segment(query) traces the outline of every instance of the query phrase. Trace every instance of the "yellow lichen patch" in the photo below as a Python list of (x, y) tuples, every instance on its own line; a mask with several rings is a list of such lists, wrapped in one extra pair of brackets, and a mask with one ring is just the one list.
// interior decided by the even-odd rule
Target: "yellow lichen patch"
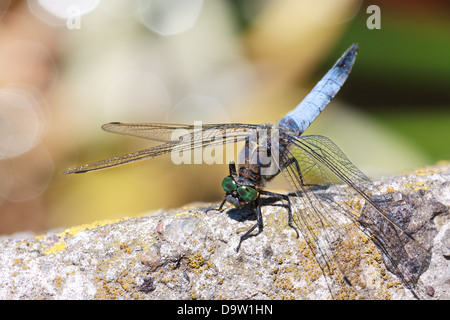
[(362, 205), (359, 199), (349, 199), (351, 200), (346, 200), (345, 202), (350, 208), (360, 211), (362, 207)]
[(197, 269), (201, 267), (203, 265), (204, 261), (203, 256), (199, 253), (197, 253), (189, 257), (188, 258), (187, 264), (191, 267), (195, 269)]
[(409, 183), (407, 186), (407, 188), (411, 188), (412, 189), (416, 192), (420, 190), (428, 190), (429, 188), (428, 184), (427, 186), (423, 181), (419, 181), (414, 184), (410, 185)]
[(438, 173), (438, 170), (434, 168), (423, 168), (415, 170), (415, 173), (419, 176), (424, 176), (432, 174), (434, 174)]
[(363, 205), (359, 199), (350, 199), (343, 202), (349, 207), (350, 211), (348, 212), (348, 216), (354, 219), (358, 219), (359, 217), (360, 212), (362, 209)]
[(61, 241), (51, 247), (43, 251), (44, 254), (53, 254), (58, 253), (65, 250), (67, 248), (67, 244), (65, 242)]
[(34, 237), (37, 241), (42, 240), (40, 239), (45, 239), (46, 237), (46, 235), (44, 234), (40, 234), (42, 235), (38, 235)]
[(26, 263), (27, 261), (22, 260), (24, 259), (20, 259), (14, 258), (14, 261), (13, 266), (18, 266), (22, 268), (24, 270), (29, 269), (29, 267), (27, 267)]
[(189, 211), (184, 211), (182, 212), (176, 213), (176, 216), (179, 217), (185, 216), (189, 214)]
[[(124, 270), (118, 277), (112, 281), (108, 281), (101, 279), (98, 275), (95, 279), (97, 283), (97, 291), (94, 297), (96, 299), (106, 300), (119, 299), (142, 299), (146, 297), (139, 291), (139, 286), (136, 285), (135, 280), (138, 276), (136, 274), (128, 272), (128, 270)], [(148, 275), (143, 275), (141, 276), (145, 277)]]
[(96, 221), (88, 224), (84, 224), (67, 229), (62, 233), (58, 235), (61, 237), (62, 236), (69, 235), (74, 236), (80, 232), (86, 230), (94, 229), (101, 226), (112, 224), (125, 220), (127, 218), (119, 218), (117, 219), (107, 219), (99, 221)]
[(119, 247), (122, 250), (126, 253), (130, 254), (131, 253), (131, 249), (128, 244), (127, 244), (123, 242), (122, 242)]
[(209, 206), (208, 204), (202, 203), (190, 203), (192, 204), (185, 205), (181, 208), (187, 210), (197, 210), (199, 208), (204, 208)]
[(61, 288), (62, 285), (64, 280), (61, 276), (56, 276), (54, 279), (54, 283), (57, 288)]

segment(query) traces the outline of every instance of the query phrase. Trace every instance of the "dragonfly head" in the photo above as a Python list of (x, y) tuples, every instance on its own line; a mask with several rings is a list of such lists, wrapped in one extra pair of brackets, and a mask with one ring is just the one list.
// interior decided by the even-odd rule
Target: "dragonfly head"
[(255, 201), (258, 196), (258, 192), (253, 185), (243, 184), (237, 182), (232, 176), (228, 176), (223, 179), (222, 183), (222, 187), (226, 193), (225, 199), (230, 203), (237, 207), (240, 207), (247, 203)]

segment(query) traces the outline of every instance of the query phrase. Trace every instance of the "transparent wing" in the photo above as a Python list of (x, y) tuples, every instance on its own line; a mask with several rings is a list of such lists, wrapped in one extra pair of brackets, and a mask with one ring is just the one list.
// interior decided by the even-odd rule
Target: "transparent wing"
[[(368, 185), (371, 185), (371, 181), (355, 166), (351, 162), (339, 148), (338, 146), (329, 139), (323, 136), (315, 135), (313, 136), (302, 136), (298, 137), (290, 136), (291, 141), (297, 148), (293, 149), (300, 155), (306, 153), (316, 165), (315, 167), (319, 167), (319, 165), (329, 171), (343, 182), (353, 189), (357, 193), (385, 219), (400, 231), (404, 233), (407, 232), (395, 224), (372, 199), (368, 196), (368, 192), (365, 191)], [(292, 155), (296, 158), (296, 153)]]
[(112, 123), (101, 126), (105, 131), (140, 137), (158, 141), (167, 141), (166, 143), (142, 150), (108, 159), (86, 164), (79, 167), (67, 170), (64, 174), (81, 173), (113, 167), (137, 161), (149, 159), (154, 157), (172, 152), (177, 152), (191, 150), (208, 146), (219, 146), (244, 140), (248, 136), (255, 132), (257, 125), (243, 124), (211, 124), (199, 126), (187, 125), (141, 124), (133, 124)]
[[(282, 156), (279, 162), (287, 164), (282, 172), (295, 191), (296, 195), (292, 200), (294, 223), (299, 230), (311, 251), (315, 253), (315, 258), (323, 273), (329, 275), (337, 271), (344, 277), (340, 279), (352, 284), (349, 289), (365, 290), (366, 283), (361, 277), (363, 264), (362, 260), (365, 255), (361, 248), (365, 247), (368, 239), (374, 239), (395, 270), (396, 274), (402, 278), (407, 286), (411, 287), (415, 279), (409, 270), (412, 263), (417, 265), (416, 256), (409, 260), (410, 255), (404, 251), (407, 242), (422, 254), (419, 272), (424, 270), (427, 259), (425, 249), (416, 241), (403, 236), (406, 232), (391, 219), (386, 208), (382, 209), (368, 193), (375, 190), (370, 180), (355, 166), (348, 159), (338, 147), (328, 138), (320, 136), (304, 136), (296, 137), (290, 136), (292, 145)], [(382, 227), (372, 228), (366, 228), (361, 225), (360, 215), (365, 204), (371, 206), (370, 217), (372, 221), (381, 221)], [(336, 177), (346, 183), (350, 188), (335, 184)]]
[[(291, 198), (294, 224), (301, 234), (306, 245), (312, 254), (326, 280), (335, 279), (334, 281), (345, 281), (352, 284), (347, 289), (351, 291), (358, 285), (360, 291), (363, 286), (358, 276), (360, 269), (351, 267), (341, 255), (345, 254), (354, 257), (357, 253), (345, 248), (349, 226), (355, 225), (355, 218), (350, 210), (341, 202), (336, 200), (343, 191), (334, 184), (330, 172), (307, 152), (301, 148), (293, 146), (290, 151), (285, 153), (281, 161), (289, 164), (282, 172), (285, 177), (295, 191), (296, 197)], [(333, 290), (333, 299), (341, 296)], [(289, 162), (289, 158), (295, 158), (298, 162)], [(333, 287), (333, 283), (328, 283), (329, 287)], [(345, 286), (339, 286), (339, 288), (347, 288)]]
[(151, 140), (165, 142), (169, 142), (173, 140), (173, 136), (183, 132), (192, 133), (196, 130), (199, 131), (211, 131), (210, 135), (217, 133), (225, 134), (228, 129), (230, 134), (236, 133), (240, 130), (242, 131), (258, 127), (255, 125), (234, 123), (232, 124), (203, 124), (200, 126), (180, 124), (141, 123), (128, 123), (113, 122), (102, 125), (102, 129), (108, 132), (139, 137)]

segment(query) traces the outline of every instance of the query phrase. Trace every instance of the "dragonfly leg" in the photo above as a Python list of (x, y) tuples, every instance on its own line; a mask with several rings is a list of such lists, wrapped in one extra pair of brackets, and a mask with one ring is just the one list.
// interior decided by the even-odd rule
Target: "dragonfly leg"
[(308, 184), (303, 181), (303, 175), (300, 168), (299, 164), (296, 158), (292, 157), (293, 158), (289, 158), (287, 162), (281, 169), (282, 170), (283, 170), (287, 167), (292, 164), (294, 164), (299, 176), (300, 181), (302, 186), (307, 186), (311, 187), (318, 186), (317, 184)]
[(222, 211), (223, 209), (224, 204), (226, 203), (226, 199), (224, 199), (220, 205), (219, 208), (215, 209), (208, 209), (204, 212), (209, 213), (209, 211)]
[(260, 194), (261, 194), (274, 197), (287, 201), (288, 205), (287, 209), (288, 211), (288, 224), (296, 233), (297, 238), (299, 237), (299, 233), (297, 229), (293, 224), (293, 218), (291, 209), (291, 205), (289, 197), (286, 195), (275, 193), (263, 190), (259, 190)]
[(226, 202), (226, 197), (221, 203), (218, 209), (217, 210), (217, 211), (221, 211), (222, 210), (224, 205)]
[(261, 211), (261, 207), (259, 201), (259, 195), (255, 202), (257, 218), (257, 223), (253, 226), (242, 236), (241, 237), (238, 245), (236, 248), (236, 252), (238, 252), (240, 248), (242, 242), (246, 239), (251, 236), (251, 233), (257, 226), (258, 228), (258, 233), (252, 236), (256, 236), (260, 234), (263, 230), (263, 221)]
[(250, 147), (249, 142), (249, 138), (248, 135), (245, 139), (245, 147), (244, 145), (245, 151), (245, 167), (248, 168), (249, 166), (249, 161), (250, 163), (249, 157), (249, 153)]
[(299, 164), (296, 158), (292, 157), (293, 158), (289, 158), (285, 164), (281, 169), (281, 170), (285, 170), (284, 169), (292, 164), (294, 164), (299, 176), (301, 184), (304, 185), (306, 185), (305, 184), (303, 180), (303, 176), (301, 172)]
[(235, 176), (237, 175), (236, 166), (234, 162), (235, 161), (230, 161), (229, 166), (229, 175), (231, 176)]

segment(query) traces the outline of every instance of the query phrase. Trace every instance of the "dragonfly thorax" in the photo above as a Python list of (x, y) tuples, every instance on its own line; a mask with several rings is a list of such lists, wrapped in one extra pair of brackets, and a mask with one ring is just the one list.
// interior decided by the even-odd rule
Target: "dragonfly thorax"
[(286, 128), (278, 124), (274, 125), (266, 125), (259, 126), (254, 135), (249, 136), (244, 147), (240, 152), (238, 159), (238, 168), (239, 176), (244, 177), (258, 187), (262, 187), (280, 173), (284, 162), (286, 161), (284, 153), (289, 149), (289, 141), (288, 137), (292, 132), (291, 128)]

